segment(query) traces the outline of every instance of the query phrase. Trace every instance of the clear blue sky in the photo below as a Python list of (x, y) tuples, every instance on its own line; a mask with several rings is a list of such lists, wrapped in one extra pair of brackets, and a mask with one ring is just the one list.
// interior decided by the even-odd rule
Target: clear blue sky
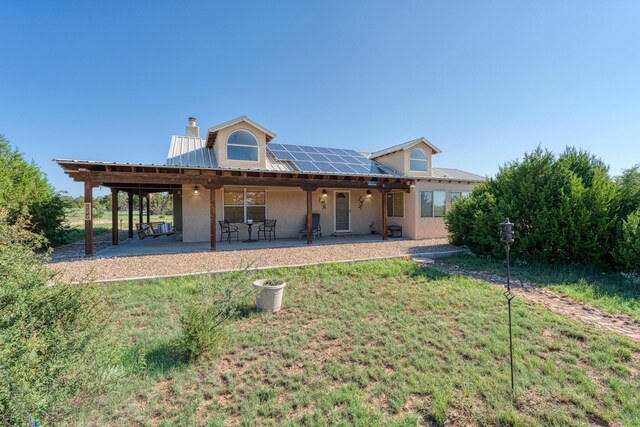
[(434, 167), (455, 167), (485, 175), (494, 175), (500, 165), (540, 145), (559, 153), (567, 144), (587, 149), (604, 159), (615, 175), (640, 161), (640, 2), (632, 1), (377, 2), (365, 1), (309, 2), (305, 1), (57, 2), (4, 0), (0, 6), (0, 131), (42, 167), (57, 188), (79, 196), (82, 186), (69, 180), (50, 159), (61, 158), (158, 163), (165, 161), (171, 134), (183, 134), (187, 116), (195, 115), (202, 129), (245, 113), (278, 134), (276, 142), (376, 150), (423, 135), (444, 151), (434, 159)]

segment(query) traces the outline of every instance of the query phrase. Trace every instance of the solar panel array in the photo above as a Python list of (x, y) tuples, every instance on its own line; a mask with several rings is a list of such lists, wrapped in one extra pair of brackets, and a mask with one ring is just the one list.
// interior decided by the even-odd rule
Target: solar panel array
[(277, 160), (292, 162), (300, 171), (305, 172), (335, 173), (358, 174), (392, 175), (393, 173), (385, 169), (378, 163), (367, 158), (354, 150), (284, 144), (276, 144), (272, 143), (268, 145), (268, 149)]

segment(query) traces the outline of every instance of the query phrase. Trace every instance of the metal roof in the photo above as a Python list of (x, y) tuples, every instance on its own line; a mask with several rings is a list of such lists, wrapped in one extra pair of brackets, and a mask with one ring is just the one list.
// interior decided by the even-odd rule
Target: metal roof
[(433, 178), (438, 179), (456, 180), (463, 181), (473, 181), (480, 182), (485, 181), (486, 178), (482, 176), (454, 168), (433, 168), (432, 171)]
[(272, 138), (276, 137), (275, 133), (264, 127), (251, 119), (247, 115), (243, 115), (238, 117), (219, 124), (212, 127), (208, 128), (208, 133), (215, 132), (219, 130), (233, 125), (239, 123), (243, 121), (246, 122), (260, 130), (264, 132)]
[(205, 139), (195, 137), (177, 136), (172, 136), (166, 163), (167, 166), (193, 167), (206, 168), (217, 168), (218, 166), (214, 150), (207, 148)]
[(380, 151), (374, 152), (369, 155), (369, 158), (373, 159), (382, 156), (398, 151), (402, 150), (406, 150), (418, 144), (423, 142), (429, 146), (435, 153), (441, 153), (441, 150), (434, 145), (425, 138), (421, 137), (404, 143), (398, 144)]

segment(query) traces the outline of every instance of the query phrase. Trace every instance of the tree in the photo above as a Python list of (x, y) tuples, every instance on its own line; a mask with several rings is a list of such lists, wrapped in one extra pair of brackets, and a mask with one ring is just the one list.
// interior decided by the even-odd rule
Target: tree
[(4, 209), (7, 213), (8, 222), (15, 221), (21, 217), (28, 216), (34, 231), (45, 236), (49, 244), (54, 244), (64, 241), (66, 233), (65, 214), (68, 205), (61, 195), (55, 191), (48, 181), (46, 175), (42, 173), (36, 164), (27, 162), (17, 149), (13, 149), (4, 135), (0, 134), (0, 209)]

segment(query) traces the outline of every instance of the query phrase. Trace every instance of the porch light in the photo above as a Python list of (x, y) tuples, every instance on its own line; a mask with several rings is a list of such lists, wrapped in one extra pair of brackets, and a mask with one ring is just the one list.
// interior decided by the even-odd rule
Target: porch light
[(366, 195), (367, 199), (368, 199), (372, 198), (372, 194), (370, 190), (367, 190)]
[(323, 198), (327, 198), (328, 196), (327, 190), (325, 189), (323, 189), (322, 192), (322, 196)]
[(193, 194), (196, 195), (200, 194), (199, 193), (199, 187), (196, 185), (195, 185), (193, 190)]

